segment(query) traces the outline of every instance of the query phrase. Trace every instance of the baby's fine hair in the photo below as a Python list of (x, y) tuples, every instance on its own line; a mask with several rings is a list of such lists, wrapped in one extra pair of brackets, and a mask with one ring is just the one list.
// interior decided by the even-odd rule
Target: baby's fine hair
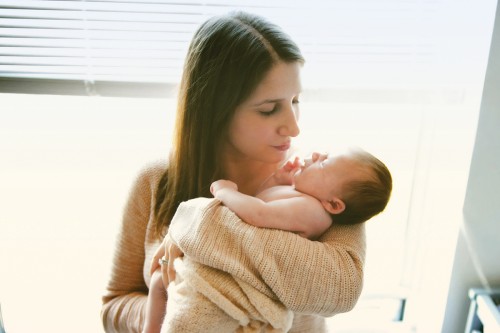
[(364, 167), (368, 168), (368, 175), (364, 179), (358, 180), (353, 180), (344, 185), (343, 192), (344, 194), (342, 199), (345, 204), (345, 209), (342, 213), (332, 216), (334, 223), (350, 225), (365, 222), (385, 209), (390, 198), (392, 190), (392, 176), (386, 165), (373, 155), (361, 149), (354, 149), (350, 151), (350, 157)]

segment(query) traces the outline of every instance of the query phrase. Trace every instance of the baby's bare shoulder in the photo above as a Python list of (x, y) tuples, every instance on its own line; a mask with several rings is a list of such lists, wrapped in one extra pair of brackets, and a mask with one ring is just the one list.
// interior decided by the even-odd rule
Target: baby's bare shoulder
[(293, 186), (287, 185), (280, 185), (278, 186), (274, 186), (263, 191), (258, 194), (257, 197), (265, 202), (269, 202), (278, 200), (289, 199), (298, 199), (291, 201), (295, 204), (313, 205), (314, 206), (321, 205), (319, 201), (315, 198), (307, 194), (297, 191)]
[(299, 197), (305, 195), (296, 190), (293, 186), (287, 185), (280, 185), (278, 186), (274, 186), (264, 190), (256, 195), (258, 198), (266, 202), (277, 200), (284, 199)]

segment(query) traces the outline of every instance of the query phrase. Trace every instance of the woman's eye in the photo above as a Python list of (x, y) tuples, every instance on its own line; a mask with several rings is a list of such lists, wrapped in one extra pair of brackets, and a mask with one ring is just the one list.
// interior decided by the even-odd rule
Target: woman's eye
[(277, 107), (279, 106), (275, 106), (273, 109), (264, 111), (258, 111), (264, 116), (270, 116), (276, 112), (277, 112), (279, 108)]
[(298, 104), (301, 102), (297, 99), (296, 99), (291, 102), (294, 104)]

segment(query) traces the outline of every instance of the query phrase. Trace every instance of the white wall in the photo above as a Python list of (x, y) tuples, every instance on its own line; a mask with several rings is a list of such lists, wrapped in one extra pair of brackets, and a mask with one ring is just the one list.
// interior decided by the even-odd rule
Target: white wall
[[(467, 288), (482, 285), (472, 266), (473, 260), (479, 254), (490, 283), (498, 282), (498, 256), (500, 252), (497, 241), (499, 228), (498, 221), (499, 183), (498, 164), (500, 153), (498, 148), (499, 136), (499, 86), (498, 61), (500, 57), (498, 52), (499, 36), (496, 32), (490, 59), (481, 109), (482, 117), (478, 128), (480, 101), (475, 106), (473, 101), (464, 101), (464, 108), (427, 110), (417, 162), (416, 173), (409, 216), (409, 234), (413, 235), (417, 242), (408, 246), (416, 250), (408, 255), (407, 262), (412, 263), (406, 273), (406, 280), (410, 286), (406, 320), (414, 326), (416, 332), (427, 333), (455, 333), (464, 331), (469, 302), (467, 296)], [(471, 68), (465, 64), (457, 69), (455, 78), (465, 84), (472, 79)], [(467, 233), (475, 244), (471, 251), (465, 246), (462, 224), (473, 230)], [(465, 214), (466, 224), (464, 220), (463, 209), (466, 196)], [(470, 94), (465, 93), (463, 98), (468, 99)], [(459, 39), (461, 33), (451, 37)], [(498, 28), (498, 12), (497, 8), (497, 32)], [(449, 58), (450, 62), (459, 60)], [(476, 133), (478, 140), (475, 147)], [(471, 165), (474, 150), (474, 159)]]
[(456, 250), (448, 297), (448, 303), (442, 333), (463, 332), (466, 321), (468, 307), (470, 303), (467, 294), (468, 289), (474, 287), (491, 288), (500, 287), (500, 176), (500, 6), (497, 5), (496, 18), (485, 81), (479, 121), (463, 211), (463, 223), (461, 228)]
[(0, 94), (0, 300), (6, 332), (102, 332), (99, 314), (102, 294), (109, 276), (111, 257), (124, 203), (133, 179), (146, 162), (161, 158), (167, 152), (170, 139), (169, 129), (174, 108), (173, 102), (168, 100), (125, 99), (90, 97), (28, 95), (12, 95)]

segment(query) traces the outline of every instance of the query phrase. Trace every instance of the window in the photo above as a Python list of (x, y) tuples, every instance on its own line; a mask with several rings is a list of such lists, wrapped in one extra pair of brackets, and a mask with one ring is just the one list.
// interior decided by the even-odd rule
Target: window
[[(177, 84), (188, 42), (199, 24), (211, 16), (237, 9), (248, 10), (264, 16), (280, 25), (297, 41), (308, 61), (305, 71), (305, 86), (311, 89), (338, 87), (342, 89), (354, 89), (375, 87), (384, 89), (397, 87), (407, 89), (407, 85), (418, 86), (429, 82), (429, 75), (436, 77), (431, 64), (443, 64), (443, 45), (450, 30), (441, 27), (446, 13), (446, 1), (348, 1), (344, 0), (295, 2), (285, 1), (206, 1), (202, 4), (156, 0), (104, 0), (100, 1), (50, 0), (4, 0), (0, 5), (0, 91), (9, 92), (23, 91), (93, 95), (150, 95), (163, 96)], [(406, 95), (415, 93), (413, 88)]]

